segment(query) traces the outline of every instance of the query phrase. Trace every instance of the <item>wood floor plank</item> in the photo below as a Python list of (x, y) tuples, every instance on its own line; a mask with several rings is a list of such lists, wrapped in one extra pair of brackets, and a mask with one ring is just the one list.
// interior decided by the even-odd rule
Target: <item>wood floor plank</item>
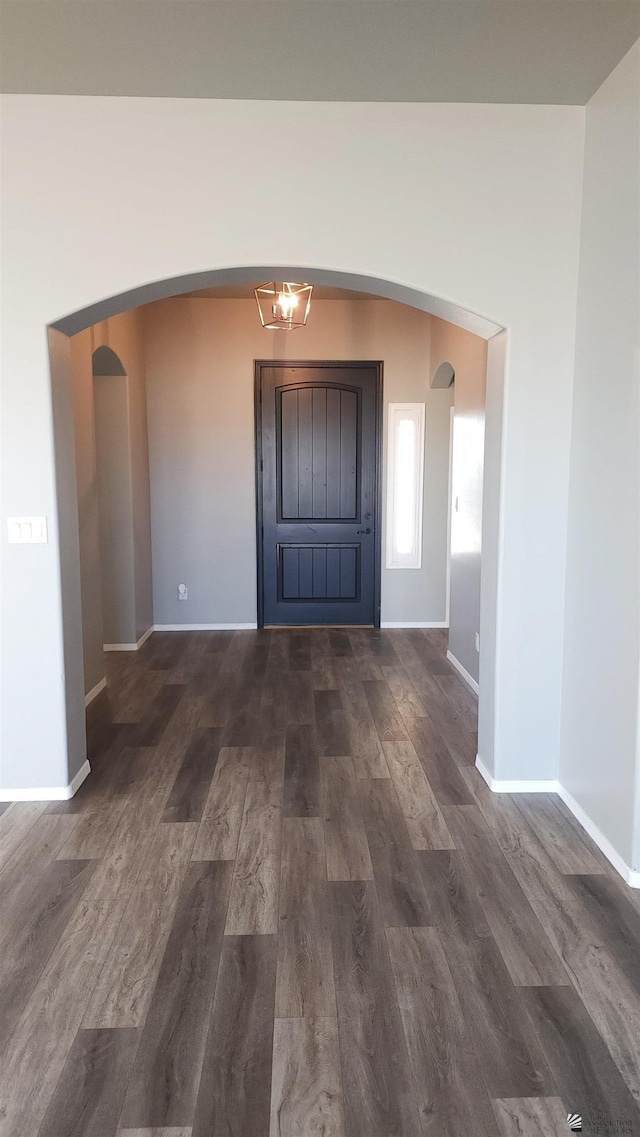
[[(3, 1089), (0, 1107), (0, 1134), (4, 1137), (37, 1133), (82, 1020), (83, 1015), (122, 912), (122, 906), (110, 900), (94, 900), (89, 894), (98, 872), (96, 869), (83, 896), (74, 911), (28, 1002), (13, 1036), (5, 1040), (2, 1055)], [(29, 1080), (29, 1092), (25, 1093), (23, 1077), (26, 1069), (37, 1069), (37, 1077)]]
[(203, 700), (203, 707), (199, 719), (199, 725), (205, 727), (227, 727), (233, 706), (238, 683), (238, 675), (231, 670), (224, 670), (224, 659), (217, 674)]
[(635, 991), (640, 997), (640, 913), (629, 901), (623, 890), (609, 876), (601, 875), (573, 875), (568, 877), (566, 882), (600, 934), (602, 942), (608, 946), (609, 951)]
[(445, 815), (464, 865), (467, 876), (476, 894), (513, 982), (518, 985), (541, 985), (570, 984), (570, 978), (523, 891), (476, 806), (445, 807)]
[(248, 781), (230, 896), (226, 930), (227, 935), (263, 935), (276, 933), (278, 924), (278, 896), (283, 787), (264, 781)]
[(40, 1130), (43, 1137), (104, 1137), (115, 1132), (138, 1041), (138, 1032), (134, 1029), (92, 1029), (79, 1031), (70, 1052)]
[(245, 750), (241, 748), (221, 748), (195, 841), (192, 856), (194, 860), (234, 860), (242, 821), (249, 772), (250, 760)]
[(417, 852), (425, 889), (442, 942), (466, 1023), (479, 1059), (486, 1086), (491, 1097), (544, 1096), (553, 1090), (553, 1084), (538, 1043), (527, 1021), (519, 989), (514, 986), (471, 887), (458, 854), (446, 851)]
[(463, 725), (471, 734), (475, 734), (477, 727), (477, 715), (478, 699), (458, 676), (452, 672), (448, 674), (439, 674), (435, 676), (435, 680), (445, 695), (455, 714)]
[[(430, 716), (423, 717), (413, 716), (408, 723), (408, 735), (413, 744), (433, 791), (440, 806), (473, 804), (473, 797), (468, 787)], [(405, 711), (405, 722), (409, 714)]]
[(395, 667), (383, 666), (382, 671), (400, 713), (407, 711), (419, 717), (423, 717), (428, 713), (421, 695), (411, 682), (404, 668), (399, 662)]
[(454, 848), (454, 842), (430, 785), (411, 742), (383, 743), (385, 757), (398, 798), (404, 819), (413, 847), (421, 850)]
[(426, 1137), (467, 1137), (474, 1132), (486, 1137), (497, 1137), (498, 1132), (484, 1083), (466, 1026), (438, 932), (433, 928), (390, 928), (386, 934), (423, 1131)]
[(399, 661), (394, 645), (395, 641), (387, 629), (376, 628), (372, 629), (354, 628), (349, 631), (349, 635), (356, 654), (360, 656), (366, 656), (374, 660), (381, 666), (387, 665), (391, 666), (396, 665)]
[(192, 1137), (192, 1128), (190, 1127), (162, 1127), (127, 1129), (118, 1129), (117, 1133), (117, 1137)]
[(542, 1137), (565, 1137), (570, 1130), (567, 1121), (567, 1112), (559, 1098), (543, 1098), (497, 1099), (492, 1102), (501, 1137)]
[(249, 759), (249, 781), (263, 781), (271, 785), (279, 787), (282, 794), (284, 785), (285, 771), (285, 745), (286, 727), (268, 735), (264, 735), (261, 744), (246, 748)]
[(0, 879), (0, 946), (29, 923), (41, 909), (41, 901), (38, 895), (38, 883), (43, 874), (47, 872), (58, 853), (68, 840), (78, 821), (77, 815), (46, 814), (39, 817), (27, 837), (17, 847), (12, 858), (5, 864), (5, 870)]
[(320, 815), (320, 773), (317, 743), (314, 727), (307, 725), (288, 727), (286, 735), (284, 802), (284, 815), (316, 817)]
[(640, 1098), (640, 1048), (636, 1045), (640, 1034), (640, 1002), (635, 984), (631, 983), (607, 946), (606, 940), (570, 887), (570, 878), (560, 874), (531, 829), (522, 825), (522, 815), (513, 801), (499, 800), (487, 789), (488, 798), (479, 786), (476, 793), (486, 820), (564, 965), (633, 1094)]
[(428, 926), (431, 922), (431, 915), (421, 878), (417, 859), (403, 821), (393, 783), (383, 779), (359, 781), (365, 826), (378, 896), (384, 922), (387, 927)]
[(268, 1137), (299, 1137), (316, 1134), (328, 1137), (345, 1137), (337, 1026), (336, 1018), (276, 1018), (274, 1030), (270, 1128)]
[(201, 820), (202, 815), (221, 746), (224, 728), (199, 728), (187, 747), (171, 790), (162, 818), (163, 822), (193, 822)]
[(262, 739), (263, 729), (261, 711), (261, 702), (262, 694), (260, 686), (251, 676), (241, 676), (233, 696), (224, 737), (224, 746), (249, 746), (258, 745)]
[(19, 924), (14, 934), (5, 938), (0, 956), (0, 1038), (8, 1039), (24, 1010), (25, 1006), (64, 930), (73, 910), (78, 902), (95, 866), (90, 862), (74, 860), (65, 862), (55, 861), (34, 882), (29, 916)]
[(144, 722), (136, 733), (136, 746), (154, 746), (159, 743), (186, 690), (185, 684), (165, 684), (160, 690), (154, 701), (151, 713), (146, 717)]
[(290, 670), (301, 671), (311, 671), (311, 649), (309, 632), (292, 632), (289, 637), (288, 666)]
[(329, 630), (328, 635), (329, 646), (332, 656), (337, 657), (353, 657), (353, 650), (350, 638), (348, 632), (336, 628)]
[(83, 860), (99, 860), (104, 854), (127, 805), (127, 798), (107, 802), (98, 808), (89, 810), (85, 813), (80, 815), (68, 838), (57, 853), (57, 859), (62, 860), (78, 859)]
[(379, 737), (381, 742), (407, 741), (407, 734), (403, 721), (386, 681), (382, 680), (375, 681), (363, 681), (363, 687)]
[(519, 809), (560, 872), (564, 874), (593, 874), (602, 872), (604, 867), (601, 854), (595, 853), (589, 848), (586, 835), (572, 817), (570, 821), (559, 808), (557, 795), (538, 794), (532, 795), (521, 794), (514, 797)]
[(340, 696), (342, 701), (349, 740), (347, 752), (352, 755), (356, 777), (374, 777), (389, 778), (389, 772), (385, 760), (382, 746), (358, 672), (356, 661), (350, 657), (341, 657), (336, 660), (334, 669), (339, 681)]
[(47, 808), (47, 802), (15, 802), (8, 803), (9, 807), (0, 818), (0, 871), (2, 870), (35, 823)]
[(306, 725), (315, 723), (314, 687), (311, 672), (299, 671), (291, 671), (286, 674), (285, 680), (287, 695), (287, 725)]
[(190, 1125), (193, 1120), (226, 917), (232, 870), (230, 862), (193, 861), (187, 869), (174, 919), (145, 1023), (120, 1122), (125, 1128), (148, 1127), (177, 1127)]
[(330, 884), (333, 914), (333, 947), (337, 998), (341, 1064), (346, 1130), (350, 1137), (418, 1137), (422, 1132), (407, 1051), (375, 888), (371, 882), (335, 882)]
[(193, 1128), (193, 1137), (268, 1137), (270, 1124), (270, 1105), (276, 960), (276, 938), (269, 935), (238, 935), (224, 938), (211, 1022), (206, 1045)]
[(324, 825), (328, 880), (373, 880), (373, 870), (362, 815), (361, 804), (351, 757), (334, 757), (320, 759), (322, 816)]
[(162, 1127), (127, 1129), (118, 1129), (117, 1133), (117, 1137), (192, 1137), (192, 1128), (190, 1127)]
[[(462, 769), (474, 764), (477, 749), (475, 730), (473, 734), (462, 722), (451, 704), (444, 695), (437, 679), (442, 675), (451, 676), (451, 664), (443, 657), (438, 663), (438, 653), (424, 638), (418, 655), (410, 643), (408, 655), (403, 655), (402, 660), (405, 671), (420, 694), (433, 725), (444, 742), (455, 765)], [(412, 635), (408, 631), (405, 636)]]
[(285, 818), (283, 823), (276, 995), (276, 1016), (283, 1019), (303, 1017), (318, 1018), (335, 1016), (335, 993), (328, 902), (324, 834), (321, 820), (317, 818)]
[(328, 633), (326, 629), (313, 629), (311, 637), (311, 652), (312, 666), (311, 677), (313, 690), (329, 690), (338, 688), (338, 683), (334, 666), (335, 658), (329, 647)]
[(196, 834), (195, 823), (160, 824), (150, 848), (147, 860), (133, 891), (122, 920), (101, 972), (84, 1019), (84, 1027), (135, 1027), (143, 1025), (153, 992), (160, 964)]
[(342, 702), (338, 691), (325, 690), (313, 691), (316, 734), (318, 742), (319, 754), (324, 757), (333, 756), (342, 756), (349, 753), (349, 737)]
[(525, 1005), (554, 1077), (555, 1084), (567, 1112), (577, 1112), (583, 1115), (587, 1132), (614, 1131), (613, 1124), (618, 1124), (618, 1132), (640, 1134), (640, 1108), (616, 1066), (607, 1047), (575, 989), (567, 987), (523, 988)]

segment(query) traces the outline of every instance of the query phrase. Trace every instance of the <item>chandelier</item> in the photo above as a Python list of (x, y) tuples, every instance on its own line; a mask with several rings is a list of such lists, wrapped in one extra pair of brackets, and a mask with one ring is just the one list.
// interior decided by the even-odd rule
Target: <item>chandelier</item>
[(267, 282), (258, 286), (254, 291), (262, 325), (264, 328), (291, 330), (302, 327), (306, 324), (309, 311), (313, 285), (287, 282)]

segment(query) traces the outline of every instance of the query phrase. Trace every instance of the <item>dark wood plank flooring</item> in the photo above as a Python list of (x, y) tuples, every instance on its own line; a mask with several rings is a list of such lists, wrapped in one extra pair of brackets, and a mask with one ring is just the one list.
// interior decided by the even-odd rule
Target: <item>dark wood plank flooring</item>
[(70, 803), (13, 803), (0, 812), (0, 1134), (4, 1137), (471, 1137), (554, 1137), (568, 1131), (567, 1113), (582, 1114), (584, 1134), (640, 1133), (640, 905), (553, 795), (503, 798), (490, 793), (474, 768), (476, 703), (446, 660), (446, 632), (284, 628), (236, 633), (154, 633), (139, 653), (107, 655), (108, 686), (87, 712), (91, 775)]

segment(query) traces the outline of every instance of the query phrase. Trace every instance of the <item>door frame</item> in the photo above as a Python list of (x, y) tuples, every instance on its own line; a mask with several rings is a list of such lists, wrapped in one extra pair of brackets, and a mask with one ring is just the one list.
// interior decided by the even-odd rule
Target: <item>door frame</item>
[(333, 368), (338, 367), (353, 369), (376, 368), (375, 470), (374, 474), (375, 498), (373, 511), (375, 522), (374, 563), (374, 627), (380, 628), (381, 606), (382, 537), (383, 411), (383, 360), (303, 360), (289, 359), (285, 360), (255, 359), (254, 364), (254, 415), (256, 490), (257, 605), (257, 628), (264, 628), (264, 577), (263, 482), (262, 428), (262, 369), (277, 367)]

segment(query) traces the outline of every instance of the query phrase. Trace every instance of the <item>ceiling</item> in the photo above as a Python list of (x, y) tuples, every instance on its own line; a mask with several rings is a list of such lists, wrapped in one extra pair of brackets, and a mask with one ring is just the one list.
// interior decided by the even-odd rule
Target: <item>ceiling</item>
[(71, 94), (326, 101), (477, 102), (585, 104), (640, 34), (640, 0), (0, 0), (0, 90), (12, 93)]

